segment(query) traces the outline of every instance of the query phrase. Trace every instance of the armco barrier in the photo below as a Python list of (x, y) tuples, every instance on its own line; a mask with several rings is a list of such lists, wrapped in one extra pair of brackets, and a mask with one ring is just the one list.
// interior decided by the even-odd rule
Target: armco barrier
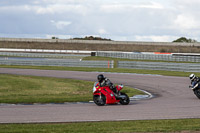
[(20, 65), (37, 66), (59, 66), (76, 67), (87, 67), (104, 68), (113, 68), (114, 66), (114, 62), (112, 61), (86, 61), (79, 59), (55, 59), (33, 58), (15, 58), (3, 57), (1, 58), (0, 59), (0, 64), (5, 65)]
[[(114, 61), (87, 61), (79, 59), (60, 59), (40, 58), (29, 58), (11, 57), (0, 57), (0, 64), (5, 65), (19, 65), (38, 66), (58, 66), (77, 67), (86, 67), (105, 68), (114, 68)], [(150, 62), (130, 61), (118, 61), (117, 66), (119, 68), (138, 69), (156, 70), (175, 71), (194, 72), (200, 72), (200, 64), (198, 63), (174, 63), (154, 62)]]
[(143, 53), (127, 52), (102, 52), (98, 51), (96, 54), (96, 56), (108, 57), (119, 58), (129, 59), (146, 60), (154, 60), (165, 61), (169, 61), (186, 62), (200, 62), (200, 55), (194, 55), (196, 56), (188, 55), (181, 55), (175, 54), (177, 55), (171, 54), (157, 54)]
[(175, 71), (192, 72), (200, 72), (200, 66), (199, 68), (200, 64), (198, 63), (172, 63), (156, 62), (148, 62), (132, 61), (118, 61), (117, 66), (118, 64), (118, 68), (123, 68), (134, 69), (138, 69), (155, 70), (160, 70), (171, 71)]

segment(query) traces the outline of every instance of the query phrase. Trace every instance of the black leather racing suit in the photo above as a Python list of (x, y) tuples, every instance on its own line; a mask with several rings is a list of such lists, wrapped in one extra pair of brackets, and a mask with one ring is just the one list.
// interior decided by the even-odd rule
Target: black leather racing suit
[(200, 78), (198, 77), (196, 77), (195, 80), (191, 81), (192, 88), (193, 87), (198, 83), (199, 84), (197, 88), (200, 88)]
[(118, 93), (117, 92), (116, 86), (115, 88), (113, 84), (111, 81), (105, 77), (101, 83), (99, 82), (100, 87), (109, 86), (109, 87), (114, 93)]

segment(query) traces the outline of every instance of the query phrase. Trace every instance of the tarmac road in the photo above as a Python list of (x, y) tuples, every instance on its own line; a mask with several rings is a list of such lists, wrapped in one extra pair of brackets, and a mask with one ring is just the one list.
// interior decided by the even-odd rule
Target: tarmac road
[[(89, 121), (108, 121), (131, 120), (136, 120), (159, 119), (169, 119), (192, 118), (200, 118), (200, 102), (199, 100), (188, 87), (190, 83), (189, 78), (185, 77), (179, 77), (165, 76), (153, 75), (131, 74), (108, 73), (104, 73), (105, 76), (115, 83), (118, 83), (145, 90), (152, 93), (155, 97), (151, 99), (147, 100), (132, 101), (129, 105), (119, 105), (97, 106), (93, 103), (70, 104), (57, 104), (35, 105), (0, 105), (0, 123), (28, 123), (51, 122), (66, 122)], [(16, 69), (0, 68), (0, 74), (6, 73), (9, 74), (30, 75), (41, 76), (78, 79), (85, 80), (96, 81), (96, 76), (100, 73), (96, 72), (87, 72), (65, 71), (44, 70), (24, 69)]]

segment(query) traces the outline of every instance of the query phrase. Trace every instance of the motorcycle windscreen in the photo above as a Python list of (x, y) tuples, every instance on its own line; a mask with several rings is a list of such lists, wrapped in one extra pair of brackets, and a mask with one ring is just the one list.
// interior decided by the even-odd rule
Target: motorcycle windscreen
[(98, 83), (99, 82), (95, 82), (93, 88), (93, 94), (96, 90), (96, 87)]

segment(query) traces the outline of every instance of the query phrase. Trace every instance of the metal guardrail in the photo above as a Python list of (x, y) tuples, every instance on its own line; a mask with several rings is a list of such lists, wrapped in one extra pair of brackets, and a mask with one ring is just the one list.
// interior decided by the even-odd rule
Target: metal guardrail
[(171, 71), (175, 71), (192, 72), (200, 72), (200, 64), (194, 63), (172, 63), (156, 62), (147, 62), (131, 61), (118, 61), (117, 66), (118, 64), (118, 68), (123, 68), (134, 69), (138, 69), (155, 70), (160, 70)]
[(68, 53), (73, 54), (71, 53), (76, 54), (91, 54), (91, 53), (96, 51), (92, 51), (78, 50), (60, 50), (46, 49), (21, 49), (7, 48), (0, 48), (0, 51), (5, 52), (24, 52), (29, 53), (27, 52), (31, 53), (29, 52), (36, 53), (66, 53), (64, 54)]
[[(105, 68), (114, 68), (114, 61), (87, 61), (79, 59), (60, 59), (40, 58), (33, 58), (15, 57), (0, 57), (0, 64), (3, 65), (19, 65), (38, 66), (58, 66), (77, 67), (86, 67)], [(174, 71), (194, 72), (200, 72), (200, 64), (198, 63), (174, 63), (154, 62), (150, 62), (130, 61), (118, 61), (117, 66), (118, 68), (137, 69), (157, 70)]]
[(38, 66), (59, 66), (76, 67), (87, 67), (104, 68), (113, 68), (114, 66), (114, 62), (112, 61), (88, 61), (77, 59), (54, 59), (36, 58), (17, 58), (12, 57), (12, 58), (7, 57), (4, 57), (0, 58), (0, 64), (3, 65), (21, 65)]
[(194, 56), (178, 55), (174, 55), (168, 54), (170, 55), (160, 54), (140, 54), (128, 52), (127, 53), (123, 52), (96, 52), (96, 56), (108, 57), (119, 58), (129, 59), (146, 60), (154, 60), (169, 61), (186, 62), (200, 62), (200, 56)]

